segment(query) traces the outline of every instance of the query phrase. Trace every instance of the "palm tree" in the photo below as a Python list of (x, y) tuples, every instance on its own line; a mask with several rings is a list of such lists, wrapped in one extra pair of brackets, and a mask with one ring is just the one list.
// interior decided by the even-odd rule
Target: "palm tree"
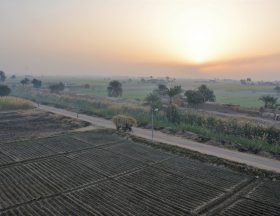
[(169, 103), (172, 104), (173, 100), (174, 97), (178, 95), (182, 92), (182, 90), (181, 86), (175, 86), (173, 87), (172, 87), (168, 89), (167, 89), (166, 93), (167, 91), (166, 95), (167, 94), (169, 98)]
[(275, 108), (277, 103), (278, 98), (268, 95), (266, 95), (261, 97), (260, 96), (259, 100), (263, 101), (265, 105), (264, 104), (264, 108)]
[(110, 82), (108, 88), (107, 86), (108, 96), (111, 97), (117, 97), (122, 96), (122, 85), (119, 81), (115, 80)]

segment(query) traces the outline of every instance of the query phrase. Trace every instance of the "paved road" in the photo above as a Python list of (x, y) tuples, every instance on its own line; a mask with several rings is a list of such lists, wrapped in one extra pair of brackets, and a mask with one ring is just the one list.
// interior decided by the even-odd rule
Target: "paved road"
[[(217, 147), (196, 142), (186, 139), (174, 136), (157, 131), (156, 131), (154, 135), (154, 140), (160, 142), (181, 147), (188, 149), (205, 154), (214, 156), (236, 162), (242, 163), (258, 168), (275, 172), (280, 173), (280, 161), (259, 156), (251, 154), (243, 153), (236, 151)], [(85, 121), (97, 126), (107, 128), (116, 128), (111, 121), (102, 118), (89, 116), (83, 114), (79, 114), (78, 118)], [(40, 105), (40, 109), (51, 112), (74, 118), (77, 118), (77, 113), (44, 105)], [(137, 136), (142, 138), (151, 139), (151, 131), (147, 129), (138, 128), (134, 128), (133, 134)]]

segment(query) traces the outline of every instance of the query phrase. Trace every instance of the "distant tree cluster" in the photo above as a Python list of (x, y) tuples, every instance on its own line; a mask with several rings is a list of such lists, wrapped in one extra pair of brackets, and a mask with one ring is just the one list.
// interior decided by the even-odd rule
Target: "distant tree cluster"
[(22, 79), (20, 83), (24, 86), (29, 84), (30, 82), (31, 81), (27, 78), (24, 78), (23, 81)]
[(211, 91), (206, 85), (202, 85), (196, 90), (187, 90), (185, 93), (185, 95), (187, 99), (188, 104), (192, 105), (196, 105), (207, 102), (214, 102), (216, 99), (215, 95), (212, 89)]
[(11, 92), (11, 90), (8, 86), (4, 85), (0, 85), (0, 95), (1, 97), (6, 96), (8, 96)]
[(159, 84), (157, 89), (155, 89), (152, 93), (148, 94), (146, 98), (145, 99), (146, 103), (150, 106), (152, 113), (156, 108), (158, 109), (162, 109), (162, 98), (164, 97), (168, 97), (168, 105), (165, 111), (167, 119), (172, 122), (175, 123), (179, 122), (179, 110), (176, 104), (174, 104), (174, 98), (182, 93), (183, 90), (182, 90), (181, 86), (174, 86), (169, 88), (165, 85), (163, 84)]
[[(178, 103), (180, 105), (184, 103), (180, 103), (176, 102), (179, 100), (183, 101), (184, 99), (180, 96), (183, 91), (182, 87), (178, 85), (169, 88), (165, 85), (163, 84), (159, 84), (157, 89), (156, 89), (145, 98), (145, 102), (150, 106), (152, 113), (155, 108), (159, 108), (159, 109), (163, 108), (163, 98), (166, 97), (168, 98), (168, 103), (166, 108), (164, 108), (166, 116), (168, 120), (174, 123), (176, 123), (180, 121), (180, 111), (178, 107)], [(205, 85), (201, 85), (197, 90), (189, 90), (185, 91), (184, 95), (186, 96), (186, 100), (188, 104), (193, 105), (195, 105), (203, 103), (210, 101), (215, 101), (216, 98), (214, 92), (211, 90)], [(175, 98), (177, 99), (175, 102)]]
[(61, 82), (58, 82), (60, 83), (50, 85), (49, 88), (52, 94), (53, 93), (59, 93), (65, 89), (65, 85)]
[(33, 79), (31, 83), (32, 83), (34, 88), (41, 88), (42, 84), (42, 81), (37, 79)]
[(240, 82), (241, 85), (255, 85), (255, 84), (252, 80), (251, 78), (246, 78), (248, 79), (241, 79)]

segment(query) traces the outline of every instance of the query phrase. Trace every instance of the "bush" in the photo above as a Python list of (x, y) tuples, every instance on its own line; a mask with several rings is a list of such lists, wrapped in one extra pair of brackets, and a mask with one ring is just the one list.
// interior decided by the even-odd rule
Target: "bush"
[(33, 107), (32, 103), (31, 101), (19, 98), (10, 96), (6, 97), (0, 97), (0, 110), (3, 111), (9, 110), (22, 109), (28, 109)]
[(49, 88), (52, 93), (58, 93), (64, 90), (65, 86), (62, 82), (58, 82), (60, 83), (50, 85)]
[(1, 97), (6, 96), (8, 96), (11, 92), (11, 90), (8, 86), (4, 85), (0, 85), (0, 95)]
[(173, 123), (180, 123), (180, 116), (181, 118), (177, 105), (173, 104), (170, 104), (167, 109), (166, 111), (166, 115), (168, 120), (169, 121)]

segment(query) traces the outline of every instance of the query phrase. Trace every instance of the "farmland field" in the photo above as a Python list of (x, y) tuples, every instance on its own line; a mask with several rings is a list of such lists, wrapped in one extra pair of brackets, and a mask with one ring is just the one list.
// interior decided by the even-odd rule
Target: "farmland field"
[[(163, 82), (169, 86), (181, 85), (184, 90), (193, 89), (197, 88), (202, 84), (206, 84), (210, 89), (214, 90), (218, 103), (235, 104), (241, 105), (241, 107), (254, 108), (259, 108), (263, 104), (259, 100), (260, 96), (265, 95), (271, 95), (279, 97), (274, 90), (273, 91), (274, 86), (259, 85), (241, 85), (239, 81), (233, 80), (227, 81), (223, 80), (219, 80), (216, 82), (206, 82), (207, 80), (179, 79), (172, 82), (166, 83), (163, 78)], [(133, 99), (142, 100), (151, 92), (157, 87), (158, 83), (143, 83), (140, 78), (136, 78), (114, 77), (110, 79), (106, 78), (90, 77), (85, 78), (71, 77), (55, 77), (47, 76), (41, 78), (45, 87), (60, 80), (69, 84), (76, 86), (81, 86), (87, 84), (91, 85), (88, 89), (80, 87), (81, 88), (69, 88), (67, 91), (70, 93), (74, 93), (86, 95), (107, 96), (107, 87), (109, 83), (112, 79), (120, 80), (122, 84), (123, 88), (123, 93), (122, 98), (127, 99)], [(17, 84), (22, 78), (20, 76), (17, 80), (10, 81), (9, 80), (10, 84)]]
[[(280, 188), (280, 182), (266, 179), (256, 178), (250, 174), (238, 172), (225, 167), (193, 159), (164, 150), (117, 135), (113, 130), (98, 130), (86, 132), (70, 132), (41, 138), (37, 136), (21, 141), (0, 139), (0, 215), (154, 215), (202, 215), (208, 212), (214, 215), (256, 215), (262, 213), (266, 215), (279, 215), (280, 209), (280, 198), (277, 194)], [(14, 115), (7, 116), (3, 119), (13, 119)], [(39, 132), (42, 128), (32, 129)]]
[(87, 123), (79, 121), (74, 120), (70, 118), (40, 111), (35, 109), (30, 109), (26, 110), (0, 112), (0, 141), (9, 141), (15, 140), (21, 138), (36, 137), (50, 134), (55, 133), (66, 131), (73, 129), (82, 127), (87, 126)]

